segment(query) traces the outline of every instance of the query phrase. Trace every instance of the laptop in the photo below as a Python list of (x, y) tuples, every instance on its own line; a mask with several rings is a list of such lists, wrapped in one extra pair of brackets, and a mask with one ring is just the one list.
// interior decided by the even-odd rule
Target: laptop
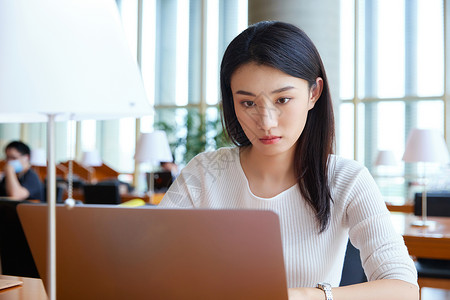
[[(105, 205), (76, 206), (70, 210), (58, 204), (56, 208), (57, 270), (57, 298), (65, 300), (78, 299), (105, 299), (112, 300), (134, 299), (197, 299), (287, 299), (287, 287), (278, 215), (270, 211), (252, 210), (191, 210), (165, 209), (154, 207), (125, 207)], [(19, 204), (18, 213), (41, 277), (46, 283), (47, 206), (39, 204)]]

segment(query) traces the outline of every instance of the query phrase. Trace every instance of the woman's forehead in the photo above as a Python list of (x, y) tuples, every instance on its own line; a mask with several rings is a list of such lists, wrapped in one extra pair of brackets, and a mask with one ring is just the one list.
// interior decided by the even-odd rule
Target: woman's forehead
[(302, 88), (308, 85), (306, 80), (295, 77), (285, 73), (282, 71), (273, 67), (252, 62), (243, 65), (236, 69), (231, 78), (231, 88), (234, 95), (238, 91), (250, 93), (256, 95), (263, 93), (270, 94), (278, 92), (281, 92), (290, 88)]

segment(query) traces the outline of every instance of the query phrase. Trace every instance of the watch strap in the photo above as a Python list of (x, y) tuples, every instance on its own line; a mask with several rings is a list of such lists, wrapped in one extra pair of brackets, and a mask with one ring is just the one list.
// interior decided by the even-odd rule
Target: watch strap
[(331, 285), (329, 283), (321, 282), (316, 285), (316, 287), (322, 290), (325, 294), (325, 299), (328, 300), (333, 300), (333, 297), (331, 289)]

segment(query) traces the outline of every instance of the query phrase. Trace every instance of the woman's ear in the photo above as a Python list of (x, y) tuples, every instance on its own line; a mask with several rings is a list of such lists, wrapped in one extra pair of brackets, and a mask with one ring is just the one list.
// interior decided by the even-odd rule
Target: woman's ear
[(309, 110), (313, 108), (316, 102), (320, 97), (323, 89), (323, 80), (321, 77), (317, 77), (316, 80), (315, 84), (312, 85), (310, 89), (310, 93), (309, 97), (308, 108)]

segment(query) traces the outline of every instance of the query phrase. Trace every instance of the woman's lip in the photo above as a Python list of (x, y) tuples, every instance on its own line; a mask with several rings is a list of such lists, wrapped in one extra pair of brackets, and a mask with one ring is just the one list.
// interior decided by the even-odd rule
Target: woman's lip
[(273, 144), (278, 142), (282, 139), (281, 138), (280, 136), (266, 136), (261, 138), (260, 137), (260, 141), (264, 144)]

